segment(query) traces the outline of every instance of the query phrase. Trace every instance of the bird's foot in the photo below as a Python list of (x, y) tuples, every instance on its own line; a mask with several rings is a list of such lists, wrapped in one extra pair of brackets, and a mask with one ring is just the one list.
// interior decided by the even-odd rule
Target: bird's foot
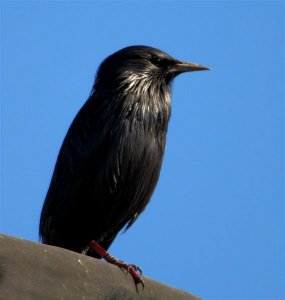
[(89, 245), (89, 247), (99, 255), (105, 260), (110, 263), (115, 265), (126, 271), (131, 275), (136, 285), (141, 284), (144, 289), (144, 282), (141, 275), (142, 275), (142, 271), (140, 267), (136, 265), (132, 264), (129, 264), (123, 261), (116, 258), (109, 253), (95, 241), (91, 241)]

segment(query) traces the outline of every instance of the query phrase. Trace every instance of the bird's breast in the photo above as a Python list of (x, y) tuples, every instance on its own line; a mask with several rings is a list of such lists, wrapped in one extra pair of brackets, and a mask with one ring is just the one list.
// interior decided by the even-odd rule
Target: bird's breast
[(140, 99), (131, 103), (129, 103), (126, 118), (130, 123), (133, 128), (137, 128), (137, 126), (141, 126), (145, 130), (152, 131), (156, 131), (159, 135), (159, 131), (166, 131), (168, 124), (170, 116), (170, 97), (164, 97), (168, 99), (161, 100), (161, 98), (157, 99)]

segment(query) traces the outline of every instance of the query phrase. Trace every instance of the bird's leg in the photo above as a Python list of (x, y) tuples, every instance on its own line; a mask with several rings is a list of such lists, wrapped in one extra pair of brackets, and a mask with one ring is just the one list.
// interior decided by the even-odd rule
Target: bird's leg
[(105, 260), (110, 263), (115, 265), (127, 271), (131, 275), (134, 280), (136, 285), (138, 284), (142, 284), (143, 289), (144, 287), (144, 283), (141, 275), (142, 271), (140, 267), (136, 265), (132, 264), (129, 264), (123, 261), (116, 258), (109, 253), (95, 241), (94, 240), (89, 243), (89, 247), (99, 255)]

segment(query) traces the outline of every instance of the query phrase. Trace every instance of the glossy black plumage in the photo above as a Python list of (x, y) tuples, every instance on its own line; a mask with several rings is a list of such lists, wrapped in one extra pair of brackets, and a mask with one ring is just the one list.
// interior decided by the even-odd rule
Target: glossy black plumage
[(166, 140), (167, 127), (170, 116), (171, 81), (179, 73), (189, 71), (204, 70), (208, 68), (199, 65), (181, 62), (161, 51), (150, 47), (142, 46), (132, 46), (123, 49), (108, 57), (101, 65), (98, 70), (96, 79), (90, 96), (76, 116), (67, 133), (59, 153), (53, 175), (43, 208), (40, 223), (40, 234), (44, 243), (55, 245), (79, 252), (84, 251), (91, 240), (96, 240), (105, 250), (109, 247), (120, 230), (125, 226), (130, 227), (144, 209), (149, 201), (159, 177)]

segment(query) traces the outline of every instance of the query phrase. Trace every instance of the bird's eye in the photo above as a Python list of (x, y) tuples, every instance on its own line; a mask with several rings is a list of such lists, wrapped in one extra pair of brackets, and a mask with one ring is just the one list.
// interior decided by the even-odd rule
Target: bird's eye
[(157, 65), (161, 63), (161, 58), (157, 56), (152, 56), (150, 59), (150, 60), (153, 64)]
[(169, 65), (169, 61), (168, 60), (158, 56), (152, 56), (150, 59), (151, 63), (158, 67), (161, 67)]

